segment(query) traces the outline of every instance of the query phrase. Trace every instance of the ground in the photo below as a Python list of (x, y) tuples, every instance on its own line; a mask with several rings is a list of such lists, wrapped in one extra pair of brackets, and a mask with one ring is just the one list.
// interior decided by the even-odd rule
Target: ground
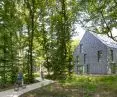
[(5, 87), (4, 87), (0, 85), (0, 92), (11, 89), (14, 87), (13, 84), (6, 84)]
[(75, 76), (64, 81), (59, 81), (57, 82), (44, 87), (34, 90), (22, 95), (22, 96), (19, 97), (117, 97), (117, 77), (116, 75), (112, 76), (87, 76), (83, 75), (81, 76)]

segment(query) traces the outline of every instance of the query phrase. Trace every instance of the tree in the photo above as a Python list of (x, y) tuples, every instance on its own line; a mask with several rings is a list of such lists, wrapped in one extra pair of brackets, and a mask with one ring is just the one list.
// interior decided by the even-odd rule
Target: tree
[(0, 54), (1, 52), (0, 61), (0, 72), (2, 72), (1, 75), (2, 83), (4, 86), (7, 81), (10, 82), (14, 83), (15, 79), (15, 75), (16, 76), (14, 72), (18, 71), (17, 70), (13, 68), (16, 68), (17, 60), (16, 61), (17, 57), (17, 31), (19, 31), (21, 22), (18, 16), (17, 10), (16, 8), (16, 4), (15, 0), (7, 1), (9, 0), (1, 0), (0, 3), (0, 31), (1, 32), (0, 35), (0, 41), (1, 39), (0, 48)]
[(48, 74), (53, 73), (54, 77), (54, 78), (61, 77), (62, 75), (63, 79), (69, 72), (69, 76), (71, 73), (71, 68), (73, 67), (72, 60), (71, 38), (72, 36), (73, 31), (72, 30), (74, 22), (76, 18), (76, 11), (77, 5), (76, 0), (68, 1), (70, 0), (9, 0), (1, 0), (0, 3), (0, 42), (0, 72), (4, 72), (0, 75), (4, 84), (9, 80), (13, 83), (15, 82), (17, 74), (18, 69), (22, 69), (22, 70), (25, 75), (25, 79), (31, 83), (34, 81), (34, 70), (35, 62), (40, 61), (44, 61), (43, 65), (47, 68)]
[(83, 25), (81, 26), (83, 26), (88, 30), (90, 30), (97, 33), (101, 34), (105, 34), (109, 37), (116, 41), (117, 41), (116, 36), (113, 35), (112, 30), (117, 28), (117, 24), (116, 19), (117, 21), (117, 14), (116, 16), (117, 7), (116, 9), (117, 4), (116, 0), (101, 0), (103, 1), (97, 0), (90, 0), (84, 1), (86, 0), (80, 0), (80, 4), (81, 6), (80, 11), (78, 15), (79, 15), (79, 23)]

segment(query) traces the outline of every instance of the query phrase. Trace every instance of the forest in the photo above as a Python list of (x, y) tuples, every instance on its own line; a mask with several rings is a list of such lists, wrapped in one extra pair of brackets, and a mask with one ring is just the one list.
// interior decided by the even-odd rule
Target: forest
[(74, 67), (73, 58), (73, 52), (74, 50), (72, 46), (72, 38), (76, 32), (74, 24), (80, 24), (84, 29), (88, 31), (92, 31), (101, 34), (105, 34), (117, 42), (116, 36), (113, 35), (112, 30), (117, 28), (117, 1), (115, 0), (0, 0), (0, 85), (4, 86), (7, 83), (14, 83), (16, 80), (17, 73), (20, 69), (25, 76), (25, 80), (29, 83), (33, 83), (34, 79), (34, 67), (38, 67), (42, 65), (46, 68), (48, 73), (48, 77), (50, 77), (53, 79), (64, 79), (69, 76), (73, 73), (73, 65)]

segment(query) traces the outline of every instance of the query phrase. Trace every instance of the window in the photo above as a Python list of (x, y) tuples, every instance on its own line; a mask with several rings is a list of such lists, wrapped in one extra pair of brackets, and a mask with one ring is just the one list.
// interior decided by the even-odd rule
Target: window
[(85, 65), (86, 61), (87, 54), (84, 54), (84, 63)]
[(79, 56), (77, 56), (76, 59), (77, 64), (79, 64)]
[(80, 44), (80, 53), (83, 53), (83, 44)]
[(98, 51), (98, 62), (101, 60), (102, 56), (102, 50)]
[(89, 71), (90, 68), (88, 63), (86, 66), (86, 73), (88, 74), (90, 70)]
[(114, 57), (113, 54), (113, 50), (110, 50), (110, 56), (112, 62)]

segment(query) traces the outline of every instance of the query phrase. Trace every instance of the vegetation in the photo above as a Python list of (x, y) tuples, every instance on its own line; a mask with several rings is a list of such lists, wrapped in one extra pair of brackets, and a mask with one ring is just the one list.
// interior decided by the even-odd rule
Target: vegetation
[(99, 75), (95, 76), (89, 75), (90, 76), (86, 75), (80, 75), (82, 76), (73, 75), (73, 76), (69, 78), (69, 77), (65, 80), (63, 82), (63, 80), (59, 82), (57, 82), (53, 84), (43, 87), (39, 89), (34, 90), (25, 94), (21, 95), (21, 97), (116, 97), (117, 93), (117, 85), (116, 80), (117, 82), (117, 76), (106, 76), (108, 75), (104, 76), (97, 76)]
[(74, 9), (76, 8), (76, 0), (69, 1), (65, 0), (58, 1), (54, 0), (5, 0), (1, 0), (0, 3), (0, 56), (0, 85), (5, 86), (6, 83), (11, 83), (13, 84), (16, 80), (17, 73), (20, 69), (23, 72), (25, 81), (29, 83), (33, 83), (34, 81), (34, 75), (35, 71), (34, 70), (37, 66), (42, 65), (47, 69), (49, 77), (51, 72), (54, 79), (59, 78), (64, 78), (67, 74), (71, 75), (71, 70), (73, 66), (72, 61), (72, 56), (71, 43), (71, 39), (73, 32), (73, 25), (75, 21), (76, 14)]
[(106, 34), (114, 40), (116, 41), (116, 37), (113, 37), (112, 32), (113, 29), (117, 27), (116, 21), (117, 17), (116, 14), (117, 6), (116, 8), (117, 3), (116, 0), (101, 0), (103, 1), (97, 0), (42, 0), (0, 0), (0, 86), (4, 87), (7, 83), (9, 84), (13, 84), (16, 80), (17, 73), (20, 69), (23, 72), (25, 81), (29, 83), (33, 83), (34, 81), (34, 75), (35, 71), (34, 69), (40, 65), (42, 65), (46, 68), (48, 73), (48, 77), (50, 77), (53, 79), (66, 79), (66, 76), (71, 75), (73, 70), (73, 58), (72, 56), (74, 48), (72, 46), (72, 37), (75, 32), (74, 31), (74, 24), (78, 23), (83, 24), (83, 26), (89, 30), (92, 30), (97, 32), (98, 33)]
[(114, 28), (116, 31), (117, 27), (117, 14), (116, 16), (117, 6), (116, 8), (117, 4), (117, 1), (115, 0), (86, 0), (88, 1), (84, 0), (79, 0), (81, 7), (80, 6), (79, 18), (78, 20), (81, 25), (82, 23), (82, 26), (86, 29), (90, 31), (92, 31), (99, 34), (105, 34), (114, 40), (117, 41), (116, 35), (113, 33)]

